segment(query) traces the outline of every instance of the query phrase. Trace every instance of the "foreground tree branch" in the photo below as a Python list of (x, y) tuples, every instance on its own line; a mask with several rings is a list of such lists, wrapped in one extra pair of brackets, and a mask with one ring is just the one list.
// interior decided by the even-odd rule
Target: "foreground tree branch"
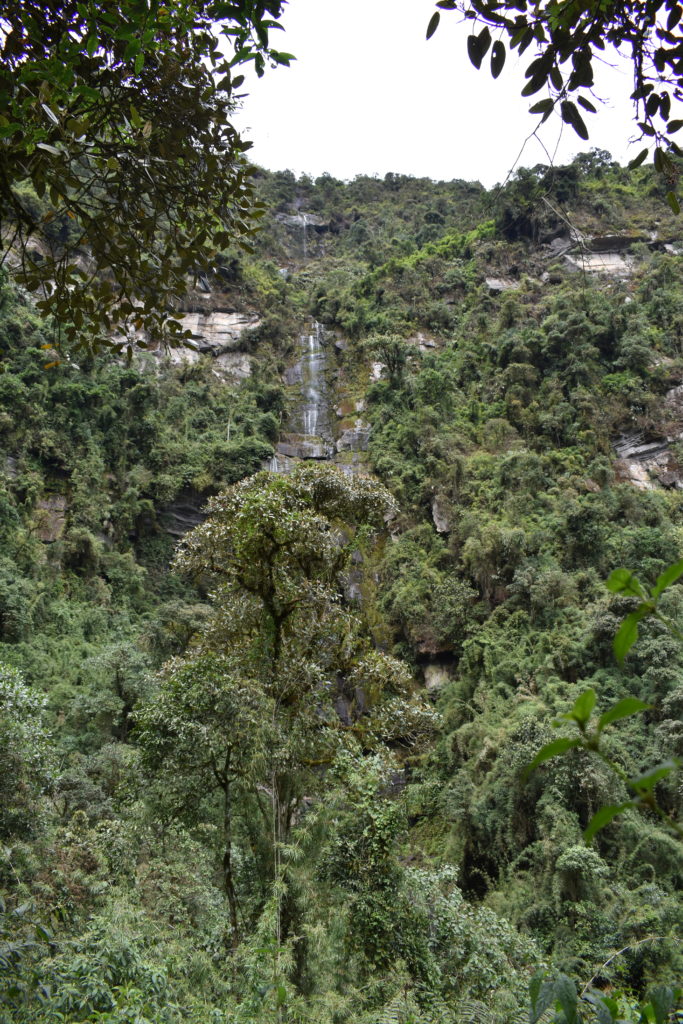
[(246, 148), (230, 121), (243, 79), (236, 68), (251, 61), (260, 75), (268, 62), (287, 64), (291, 58), (270, 46), (269, 35), (281, 13), (284, 0), (242, 0), (238, 2), (131, 0), (115, 5), (55, 0), (29, 3), (0, 3), (0, 253), (18, 282), (38, 296), (37, 307), (58, 324), (54, 347), (129, 350), (133, 340), (174, 343), (188, 337), (174, 312), (194, 273), (211, 265), (229, 243), (248, 247), (255, 211)]

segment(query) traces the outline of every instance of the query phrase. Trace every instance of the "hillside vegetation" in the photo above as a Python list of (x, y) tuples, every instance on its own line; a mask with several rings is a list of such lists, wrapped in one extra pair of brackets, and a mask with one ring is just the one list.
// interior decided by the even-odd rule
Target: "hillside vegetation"
[[(604, 750), (628, 777), (683, 753), (683, 647), (660, 622), (649, 623), (621, 668), (611, 642), (632, 601), (606, 591), (605, 577), (622, 565), (650, 584), (683, 549), (683, 229), (663, 201), (666, 190), (647, 169), (627, 171), (596, 150), (567, 167), (521, 170), (500, 190), (391, 175), (348, 182), (258, 171), (255, 188), (268, 208), (253, 254), (223, 252), (204, 291), (188, 297), (187, 314), (238, 313), (253, 317), (239, 337), (240, 374), (204, 350), (61, 363), (49, 369), (51, 328), (6, 281), (0, 297), (0, 533), (0, 1021), (20, 1024), (284, 1022), (438, 1024), (527, 1020), (531, 978), (541, 969), (618, 998), (610, 1012), (582, 1004), (583, 1019), (639, 1021), (638, 1001), (681, 980), (683, 844), (666, 821), (681, 819), (680, 777), (671, 772), (656, 787), (656, 811), (626, 810), (585, 845), (582, 832), (597, 809), (626, 800), (625, 784), (602, 759), (577, 748), (523, 776), (540, 747), (559, 735), (554, 724), (589, 687), (603, 709), (630, 695), (651, 707), (607, 729)], [(336, 467), (309, 460), (268, 473), (301, 398), (295, 365), (312, 320), (321, 325), (332, 448), (337, 441)], [(662, 598), (662, 611), (680, 622), (680, 586)]]

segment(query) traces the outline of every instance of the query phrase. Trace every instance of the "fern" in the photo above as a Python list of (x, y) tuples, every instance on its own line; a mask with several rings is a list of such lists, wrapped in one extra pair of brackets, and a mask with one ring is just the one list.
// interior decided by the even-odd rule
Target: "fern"
[[(511, 1014), (506, 1012), (504, 1015), (488, 1007), (478, 999), (466, 998), (459, 1002), (455, 1010), (455, 1024), (528, 1024), (528, 1011), (522, 1008)], [(536, 1024), (548, 1024), (552, 1015), (545, 1013)]]
[(401, 1010), (405, 1008), (405, 1000), (404, 995), (400, 994), (395, 997), (381, 1009), (377, 1018), (377, 1024), (402, 1024), (401, 1017)]

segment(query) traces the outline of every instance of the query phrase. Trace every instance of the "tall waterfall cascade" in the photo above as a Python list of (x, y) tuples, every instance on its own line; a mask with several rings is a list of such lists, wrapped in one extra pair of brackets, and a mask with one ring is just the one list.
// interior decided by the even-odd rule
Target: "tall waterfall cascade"
[(303, 251), (303, 258), (307, 259), (308, 254), (307, 249), (307, 234), (308, 218), (306, 213), (301, 214), (302, 222), (302, 229)]
[(298, 341), (299, 358), (286, 374), (286, 379), (292, 390), (291, 412), (285, 424), (275, 456), (270, 461), (269, 469), (276, 472), (287, 472), (291, 459), (330, 459), (335, 454), (326, 377), (328, 366), (328, 353), (322, 325), (314, 320), (308, 333), (300, 335)]
[(286, 372), (286, 380), (291, 390), (291, 410), (282, 432), (275, 454), (266, 466), (273, 472), (288, 472), (293, 462), (300, 459), (333, 461), (349, 474), (367, 470), (363, 453), (367, 447), (369, 428), (357, 423), (349, 430), (349, 423), (339, 422), (342, 412), (333, 408), (332, 382), (330, 376), (334, 370), (334, 348), (330, 338), (326, 338), (323, 324), (313, 321), (308, 332), (298, 337), (298, 361)]
[(328, 434), (327, 424), (329, 420), (325, 380), (325, 373), (327, 361), (327, 354), (322, 344), (322, 326), (316, 321), (313, 326), (313, 333), (301, 338), (303, 353), (301, 361), (303, 388), (303, 402), (302, 406), (303, 432), (305, 436), (323, 436), (323, 431)]

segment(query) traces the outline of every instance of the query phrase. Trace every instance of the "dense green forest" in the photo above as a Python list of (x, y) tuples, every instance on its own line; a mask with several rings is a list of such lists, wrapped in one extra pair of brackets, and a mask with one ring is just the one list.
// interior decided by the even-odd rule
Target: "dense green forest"
[[(639, 1002), (650, 997), (654, 1022), (670, 1012), (667, 991), (683, 979), (679, 774), (664, 774), (649, 808), (624, 810), (586, 844), (582, 833), (596, 810), (627, 801), (624, 779), (683, 754), (683, 646), (660, 621), (646, 621), (622, 668), (615, 662), (612, 639), (634, 600), (607, 592), (605, 579), (622, 566), (649, 584), (683, 552), (683, 229), (664, 201), (667, 186), (649, 169), (625, 170), (595, 149), (565, 167), (521, 170), (501, 189), (391, 175), (347, 181), (256, 171), (254, 186), (267, 211), (252, 252), (225, 250), (182, 307), (198, 344), (169, 352), (140, 350), (130, 362), (111, 356), (52, 359), (55, 325), (39, 318), (28, 297), (3, 277), (0, 298), (0, 836), (0, 1021), (15, 1024), (290, 1022), (325, 1024), (502, 1024), (526, 1020), (539, 971), (582, 994), (581, 1019), (640, 1021)], [(524, 774), (540, 747), (572, 728), (559, 718), (591, 687), (602, 710), (631, 695), (649, 708), (606, 728), (602, 750), (618, 769), (579, 747)], [(531, 1016), (573, 1024), (577, 1008), (567, 999)], [(660, 607), (674, 623), (682, 615), (680, 587), (671, 586)]]

